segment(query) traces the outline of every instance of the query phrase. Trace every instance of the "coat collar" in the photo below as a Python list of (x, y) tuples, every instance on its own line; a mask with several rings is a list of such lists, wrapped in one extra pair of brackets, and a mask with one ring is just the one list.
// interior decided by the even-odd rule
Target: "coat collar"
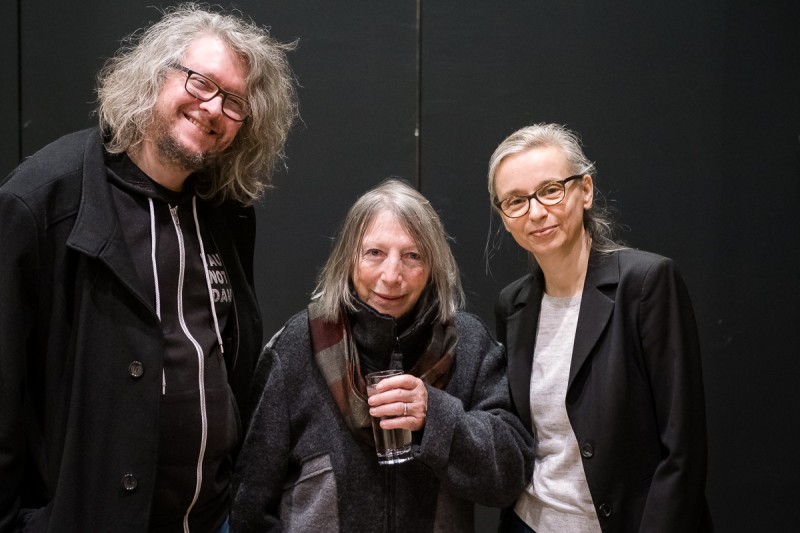
[(146, 295), (134, 266), (130, 253), (126, 246), (119, 219), (115, 209), (107, 174), (104, 156), (103, 139), (97, 128), (90, 130), (84, 143), (83, 168), (80, 203), (74, 226), (67, 242), (68, 247), (104, 263), (136, 297), (152, 309), (151, 297)]
[[(509, 380), (513, 399), (521, 419), (531, 430), (530, 393), (530, 379), (545, 277), (538, 266), (534, 266), (534, 270), (523, 283), (513, 302), (515, 310), (506, 320), (506, 339), (512, 339), (508, 355)], [(568, 391), (606, 327), (613, 313), (615, 289), (619, 281), (618, 253), (600, 254), (593, 252), (590, 256), (588, 268), (583, 290), (570, 371)]]
[(506, 321), (506, 339), (513, 339), (513, 342), (509, 342), (508, 365), (509, 382), (514, 404), (521, 419), (532, 433), (532, 419), (530, 407), (530, 381), (534, 349), (544, 281), (543, 272), (535, 265), (534, 270), (523, 283), (512, 304), (516, 310)]
[(615, 289), (619, 282), (619, 263), (618, 254), (603, 254), (591, 253), (583, 291), (576, 332), (569, 378), (568, 389), (573, 385), (575, 379), (606, 327), (612, 315), (614, 304)]

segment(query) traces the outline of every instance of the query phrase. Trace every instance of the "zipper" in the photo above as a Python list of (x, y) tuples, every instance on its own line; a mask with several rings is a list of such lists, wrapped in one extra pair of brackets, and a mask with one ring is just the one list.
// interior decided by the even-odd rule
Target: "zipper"
[(196, 350), (198, 362), (198, 378), (199, 400), (201, 423), (201, 437), (196, 470), (196, 479), (195, 492), (183, 518), (183, 527), (184, 533), (189, 533), (189, 516), (199, 497), (203, 479), (202, 469), (207, 442), (208, 426), (205, 391), (204, 376), (205, 371), (204, 366), (205, 361), (201, 346), (191, 334), (186, 325), (183, 309), (183, 287), (185, 275), (185, 246), (180, 222), (178, 214), (178, 207), (169, 205), (169, 209), (176, 232), (179, 250), (179, 270), (177, 302), (178, 319), (183, 332), (190, 341)]
[(396, 320), (393, 320), (393, 336), (395, 340), (393, 350), (390, 356), (389, 369), (397, 369), (402, 370), (404, 369), (403, 362), (403, 357), (402, 353), (400, 349), (400, 336), (398, 332), (398, 328)]

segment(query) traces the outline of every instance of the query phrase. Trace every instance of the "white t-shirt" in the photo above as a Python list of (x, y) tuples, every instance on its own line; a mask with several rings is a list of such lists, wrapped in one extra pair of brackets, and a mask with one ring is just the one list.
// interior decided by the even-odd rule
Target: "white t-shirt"
[(537, 447), (533, 477), (530, 484), (517, 501), (514, 512), (538, 533), (602, 533), (586, 480), (578, 444), (567, 415), (565, 399), (581, 299), (581, 294), (572, 297), (556, 298), (544, 294), (542, 301), (530, 385), (531, 415), (537, 438)]

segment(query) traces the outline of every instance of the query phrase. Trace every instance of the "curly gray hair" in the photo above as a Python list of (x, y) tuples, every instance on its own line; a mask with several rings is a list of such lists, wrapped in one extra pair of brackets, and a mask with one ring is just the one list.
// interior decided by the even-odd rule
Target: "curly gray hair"
[(187, 48), (199, 38), (209, 36), (220, 38), (243, 62), (248, 70), (245, 97), (250, 105), (251, 112), (231, 144), (218, 160), (218, 164), (207, 171), (208, 181), (198, 185), (198, 193), (205, 198), (233, 199), (247, 205), (256, 201), (268, 186), (278, 163), (283, 160), (285, 140), (297, 116), (295, 81), (286, 58), (286, 52), (295, 49), (296, 43), (280, 43), (271, 37), (268, 30), (233, 14), (220, 12), (196, 3), (183, 3), (165, 11), (161, 20), (127, 37), (117, 54), (106, 62), (97, 77), (98, 115), (101, 128), (107, 137), (106, 148), (110, 153), (135, 152), (154, 116), (154, 107), (169, 69), (181, 60)]

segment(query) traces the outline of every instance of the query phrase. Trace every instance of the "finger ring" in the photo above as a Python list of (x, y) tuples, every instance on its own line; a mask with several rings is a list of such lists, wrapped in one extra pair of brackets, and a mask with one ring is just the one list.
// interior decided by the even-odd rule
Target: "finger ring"
[(408, 404), (404, 402), (403, 405), (403, 416), (407, 416), (408, 414)]

